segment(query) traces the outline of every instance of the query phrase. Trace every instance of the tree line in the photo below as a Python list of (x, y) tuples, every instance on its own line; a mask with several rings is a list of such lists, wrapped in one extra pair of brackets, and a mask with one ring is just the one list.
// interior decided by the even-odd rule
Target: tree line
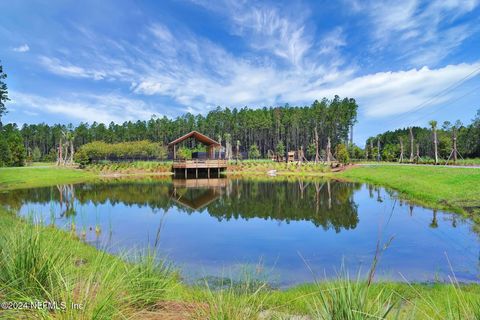
[(478, 110), (476, 115), (470, 124), (464, 124), (458, 120), (453, 123), (446, 121), (440, 126), (433, 120), (429, 122), (429, 127), (420, 127), (416, 126), (389, 131), (367, 139), (365, 149), (365, 157), (374, 160), (379, 159), (389, 161), (399, 160), (403, 156), (403, 161), (430, 161), (438, 163), (440, 159), (446, 160), (449, 159), (453, 161), (454, 157), (473, 158), (480, 157), (480, 110)]
[[(116, 143), (146, 140), (164, 145), (192, 130), (196, 130), (217, 140), (225, 146), (240, 152), (250, 152), (255, 158), (266, 157), (272, 153), (284, 152), (303, 149), (308, 157), (321, 157), (326, 153), (327, 147), (334, 149), (339, 144), (346, 143), (352, 126), (356, 123), (358, 105), (354, 99), (336, 97), (330, 100), (325, 98), (308, 106), (285, 106), (255, 109), (245, 107), (240, 109), (222, 108), (218, 107), (204, 115), (187, 113), (174, 119), (154, 116), (146, 121), (127, 121), (121, 124), (112, 122), (107, 125), (95, 122), (91, 124), (81, 122), (78, 126), (57, 124), (49, 125), (44, 123), (36, 124), (24, 124), (20, 129), (15, 125), (10, 125), (9, 130), (19, 134), (23, 145), (25, 159), (33, 161), (58, 161), (60, 149), (67, 153), (71, 150), (77, 150), (83, 145), (96, 141), (102, 141), (108, 143)], [(185, 147), (196, 148), (194, 141), (187, 141)]]

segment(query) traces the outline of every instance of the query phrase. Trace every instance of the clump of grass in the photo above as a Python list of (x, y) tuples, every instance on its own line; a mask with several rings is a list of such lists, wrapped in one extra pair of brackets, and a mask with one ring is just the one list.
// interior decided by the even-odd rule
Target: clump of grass
[(135, 255), (131, 264), (127, 265), (125, 272), (126, 289), (137, 307), (142, 308), (146, 308), (150, 307), (167, 296), (170, 291), (178, 285), (179, 279), (172, 266), (161, 259), (159, 259), (154, 249), (149, 248)]
[(342, 268), (342, 271), (334, 281), (330, 281), (318, 285), (319, 294), (313, 297), (310, 304), (310, 313), (314, 319), (346, 320), (363, 319), (385, 319), (392, 314), (393, 310), (399, 299), (394, 297), (393, 293), (388, 293), (382, 289), (372, 295), (371, 285), (365, 280), (361, 279), (360, 272), (355, 281), (351, 279), (347, 271)]
[(13, 298), (17, 295), (22, 294), (26, 294), (33, 298), (44, 298), (46, 293), (50, 292), (62, 282), (57, 269), (62, 269), (70, 258), (69, 252), (64, 252), (60, 250), (58, 244), (61, 240), (54, 235), (48, 237), (40, 232), (41, 226), (28, 223), (24, 225), (17, 226), (15, 231), (4, 234), (0, 237), (0, 289), (4, 292), (8, 292)]
[(233, 320), (256, 319), (266, 318), (267, 314), (265, 313), (267, 308), (266, 303), (271, 293), (268, 287), (267, 283), (260, 283), (249, 278), (247, 278), (239, 283), (232, 281), (227, 281), (227, 285), (220, 284), (221, 289), (215, 290), (210, 287), (206, 281), (205, 289), (202, 298), (199, 302), (201, 307), (198, 308), (193, 316), (194, 319), (199, 319), (222, 320), (226, 319)]
[[(15, 230), (2, 233), (0, 237), (0, 296), (7, 301), (41, 301), (58, 302), (57, 309), (11, 310), (1, 314), (1, 318), (94, 319), (131, 318), (165, 298), (179, 282), (176, 274), (173, 269), (165, 264), (151, 251), (137, 255), (132, 263), (100, 251), (96, 251), (83, 243), (74, 239), (69, 234), (59, 230), (53, 230), (27, 221), (17, 223)], [(73, 305), (79, 306), (76, 310)]]

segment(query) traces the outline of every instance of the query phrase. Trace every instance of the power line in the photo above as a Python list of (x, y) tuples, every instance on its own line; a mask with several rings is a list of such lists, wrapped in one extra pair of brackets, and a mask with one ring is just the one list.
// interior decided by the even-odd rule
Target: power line
[(449, 101), (449, 104), (445, 104), (440, 106), (436, 109), (435, 110), (420, 117), (416, 120), (420, 119), (424, 119), (427, 115), (428, 116), (437, 112), (441, 109), (448, 106), (451, 106), (452, 103), (456, 102), (473, 93), (480, 89), (480, 86), (478, 86), (474, 88), (461, 96), (452, 101)]
[(457, 88), (467, 81), (472, 79), (478, 75), (477, 73), (480, 71), (480, 66), (474, 70), (467, 75), (463, 78), (458, 81), (457, 81), (428, 99), (421, 103), (416, 106), (407, 112), (398, 117), (386, 123), (395, 121), (396, 122), (405, 118), (411, 114), (412, 113), (417, 112), (428, 105), (430, 103), (434, 101), (443, 95)]

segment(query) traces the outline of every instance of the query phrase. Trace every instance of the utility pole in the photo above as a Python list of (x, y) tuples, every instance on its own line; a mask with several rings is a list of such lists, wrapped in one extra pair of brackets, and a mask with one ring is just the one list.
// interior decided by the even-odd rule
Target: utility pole
[(418, 163), (420, 159), (420, 154), (419, 143), (417, 143), (416, 146), (416, 163)]
[(409, 127), (410, 145), (410, 162), (413, 162), (414, 160), (414, 142), (413, 131), (412, 127)]

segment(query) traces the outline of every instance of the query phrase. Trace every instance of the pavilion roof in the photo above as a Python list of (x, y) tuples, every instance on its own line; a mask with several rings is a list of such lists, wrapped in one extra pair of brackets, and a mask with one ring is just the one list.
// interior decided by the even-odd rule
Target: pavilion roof
[(176, 139), (168, 144), (169, 147), (177, 144), (183, 141), (192, 137), (198, 141), (206, 145), (211, 146), (221, 146), (220, 143), (212, 139), (207, 136), (202, 134), (197, 131), (192, 131)]

